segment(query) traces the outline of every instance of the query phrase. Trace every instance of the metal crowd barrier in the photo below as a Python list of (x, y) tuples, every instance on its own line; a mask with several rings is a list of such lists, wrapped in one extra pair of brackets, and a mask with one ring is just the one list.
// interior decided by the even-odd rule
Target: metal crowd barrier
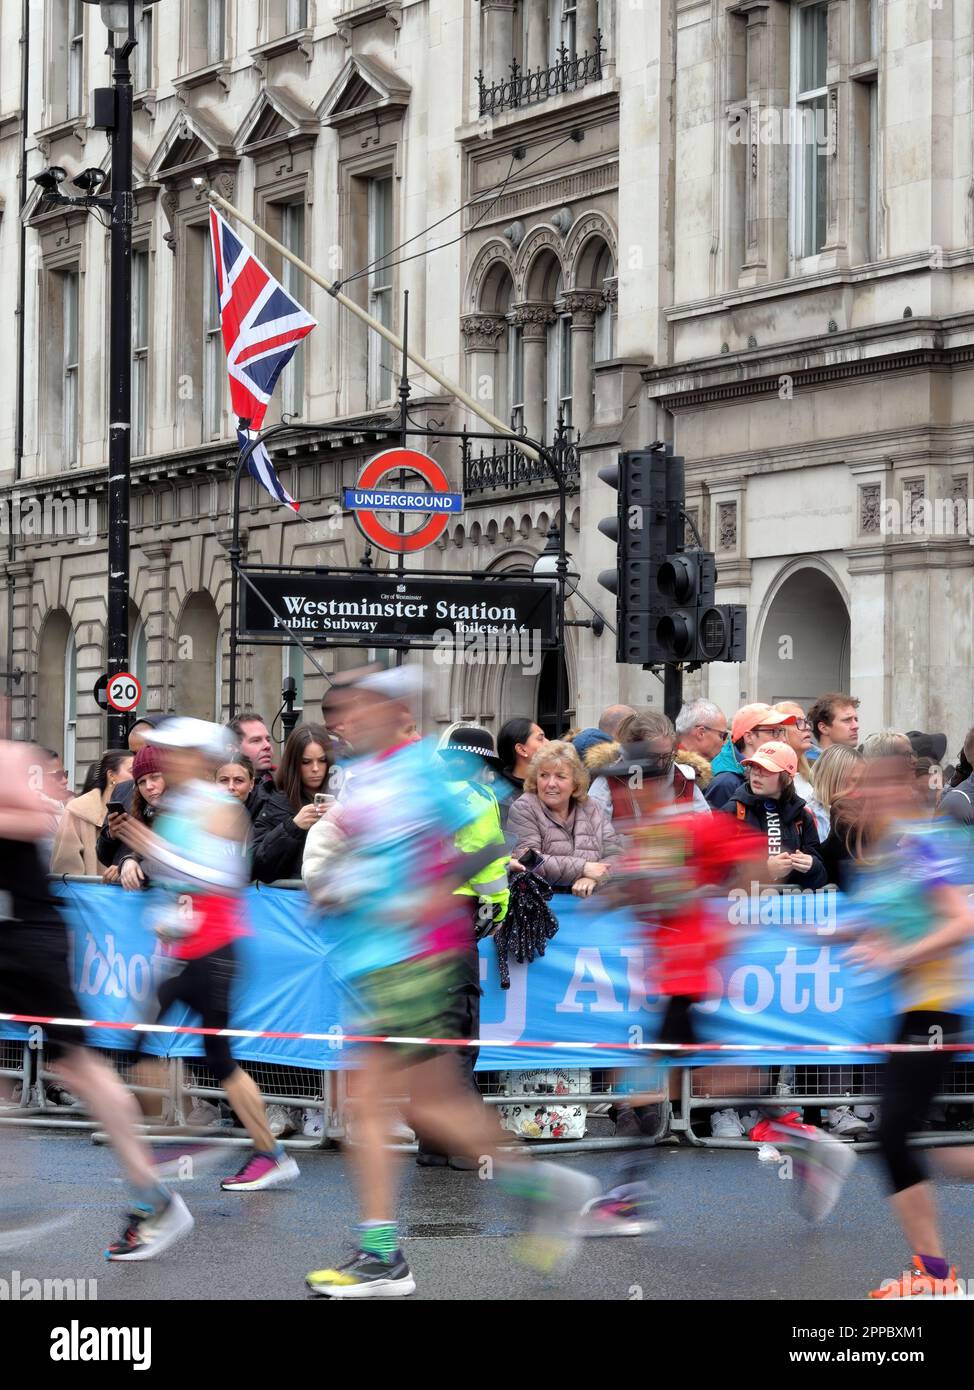
[[(533, 1150), (565, 1152), (647, 1146), (681, 1134), (692, 1146), (750, 1149), (757, 1143), (747, 1138), (719, 1138), (698, 1129), (714, 1110), (779, 1109), (877, 1104), (877, 1066), (823, 1062), (797, 1065), (803, 1087), (783, 1096), (768, 1089), (773, 1067), (682, 1068), (680, 1114), (674, 1114), (670, 1103), (666, 1069), (656, 1069), (645, 1104), (659, 1106), (659, 1123), (654, 1133), (634, 1138), (587, 1136), (579, 1140), (523, 1140), (511, 1133), (511, 1144), (525, 1144)], [(310, 1069), (252, 1060), (239, 1053), (241, 1064), (255, 1080), (267, 1104), (322, 1113), (321, 1135), (298, 1135), (282, 1140), (287, 1148), (326, 1148), (348, 1138), (355, 1103), (346, 1072)], [(47, 1098), (48, 1085), (58, 1079), (44, 1061), (43, 1050), (18, 1041), (0, 1039), (0, 1077), (21, 1088), (19, 1100), (5, 1103), (0, 1092), (0, 1124), (32, 1124), (98, 1130), (79, 1104), (58, 1107)], [(174, 1129), (185, 1126), (194, 1101), (226, 1102), (226, 1094), (206, 1068), (205, 1059), (165, 1059), (166, 1085), (157, 1088), (135, 1081), (132, 1054), (106, 1049), (100, 1053), (116, 1067), (125, 1085), (135, 1093), (163, 1098), (164, 1120), (144, 1126), (156, 1141), (175, 1140)], [(585, 1104), (595, 1120), (614, 1103), (631, 1104), (631, 1093), (615, 1088), (617, 1072), (592, 1070), (589, 1090), (559, 1095), (544, 1090), (513, 1094), (507, 1088), (508, 1071), (483, 1071), (474, 1074), (484, 1102), (490, 1105), (540, 1104), (557, 1105)], [(956, 1063), (949, 1069), (945, 1091), (934, 1099), (938, 1104), (970, 1104), (974, 1116), (974, 1063)], [(738, 1095), (715, 1095), (705, 1089), (707, 1075), (722, 1071), (746, 1073), (746, 1085)], [(973, 1143), (974, 1131), (935, 1131), (914, 1136), (913, 1142), (926, 1146)], [(200, 1131), (198, 1138), (216, 1143), (237, 1144), (247, 1142), (244, 1129), (211, 1125)], [(268, 886), (292, 890), (304, 889), (300, 880), (282, 880)], [(64, 876), (66, 882), (101, 882), (98, 877)], [(393, 1144), (395, 1148), (414, 1153), (416, 1144)], [(868, 1139), (856, 1139), (857, 1148), (873, 1147)]]
[[(681, 1087), (681, 1115), (672, 1119), (672, 1132), (684, 1134), (689, 1143), (702, 1147), (750, 1149), (760, 1145), (746, 1137), (716, 1137), (709, 1133), (709, 1117), (715, 1110), (730, 1109), (742, 1112), (755, 1109), (773, 1113), (780, 1110), (813, 1108), (832, 1109), (839, 1106), (878, 1105), (880, 1098), (878, 1090), (879, 1065), (826, 1062), (796, 1063), (796, 1085), (783, 1094), (771, 1088), (771, 1077), (779, 1068), (735, 1066), (683, 1068)], [(935, 1097), (933, 1104), (970, 1104), (974, 1122), (974, 1063), (961, 1062), (949, 1066), (943, 1092)], [(973, 1130), (923, 1131), (912, 1136), (911, 1143), (925, 1147), (974, 1143)], [(744, 1076), (744, 1085), (736, 1094), (717, 1094), (707, 1088), (710, 1078), (723, 1072)], [(871, 1149), (877, 1145), (867, 1136), (848, 1139), (858, 1148)], [(708, 1132), (702, 1134), (694, 1127), (704, 1121)]]

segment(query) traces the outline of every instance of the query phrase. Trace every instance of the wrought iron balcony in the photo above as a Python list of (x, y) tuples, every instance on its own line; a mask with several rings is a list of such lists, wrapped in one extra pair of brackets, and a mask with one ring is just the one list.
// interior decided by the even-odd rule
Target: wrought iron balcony
[(480, 116), (486, 116), (540, 102), (559, 94), (575, 91), (589, 83), (601, 80), (603, 73), (603, 58), (606, 51), (602, 43), (603, 36), (600, 30), (594, 37), (595, 50), (573, 55), (563, 43), (558, 50), (558, 61), (548, 67), (524, 70), (514, 59), (510, 66), (510, 76), (494, 83), (486, 83), (482, 69), (477, 76)]
[[(473, 451), (473, 441), (464, 439), (462, 446), (463, 474), (463, 491), (465, 495), (489, 492), (504, 493), (556, 487), (556, 481), (548, 464), (528, 458), (513, 443), (500, 451), (486, 452), (482, 449), (475, 455)], [(566, 460), (566, 480), (569, 492), (577, 492), (580, 484), (580, 470), (577, 450), (571, 449)]]

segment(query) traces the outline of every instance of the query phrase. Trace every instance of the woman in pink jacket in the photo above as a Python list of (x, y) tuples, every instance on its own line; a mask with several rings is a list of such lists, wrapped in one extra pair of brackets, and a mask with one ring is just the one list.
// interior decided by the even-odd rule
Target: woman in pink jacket
[(591, 896), (609, 870), (609, 860), (621, 852), (623, 841), (601, 808), (588, 796), (589, 778), (576, 750), (567, 742), (556, 740), (547, 742), (533, 758), (526, 773), (524, 794), (512, 804), (507, 826), (508, 837), (514, 842), (513, 858), (523, 863), (525, 854), (531, 862), (531, 850), (541, 858), (533, 869), (555, 889), (584, 897)]

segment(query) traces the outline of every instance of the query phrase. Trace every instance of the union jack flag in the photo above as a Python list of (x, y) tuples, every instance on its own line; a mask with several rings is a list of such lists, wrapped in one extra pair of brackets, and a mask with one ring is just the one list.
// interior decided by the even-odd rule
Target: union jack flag
[[(216, 210), (210, 209), (211, 240), (233, 411), (253, 431), (259, 431), (276, 383), (300, 342), (318, 323), (292, 298), (242, 242)], [(248, 460), (249, 471), (276, 499), (297, 510), (299, 506), (282, 487), (264, 446), (260, 444)], [(240, 427), (237, 434), (241, 449), (251, 436)]]

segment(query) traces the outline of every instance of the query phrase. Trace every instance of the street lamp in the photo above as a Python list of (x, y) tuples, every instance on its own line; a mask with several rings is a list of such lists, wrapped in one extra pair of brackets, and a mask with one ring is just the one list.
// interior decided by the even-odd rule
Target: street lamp
[[(112, 59), (112, 88), (94, 92), (95, 127), (108, 131), (111, 144), (111, 191), (107, 196), (97, 193), (105, 179), (100, 170), (86, 169), (72, 181), (84, 194), (71, 202), (90, 207), (106, 207), (110, 212), (109, 461), (108, 486), (108, 677), (128, 669), (128, 625), (130, 542), (131, 368), (132, 269), (131, 265), (133, 128), (133, 88), (129, 57), (137, 43), (136, 25), (144, 10), (156, 0), (82, 0), (86, 4), (98, 4), (109, 35), (108, 53)], [(127, 716), (110, 710), (108, 718), (108, 747), (124, 748), (127, 737)]]

